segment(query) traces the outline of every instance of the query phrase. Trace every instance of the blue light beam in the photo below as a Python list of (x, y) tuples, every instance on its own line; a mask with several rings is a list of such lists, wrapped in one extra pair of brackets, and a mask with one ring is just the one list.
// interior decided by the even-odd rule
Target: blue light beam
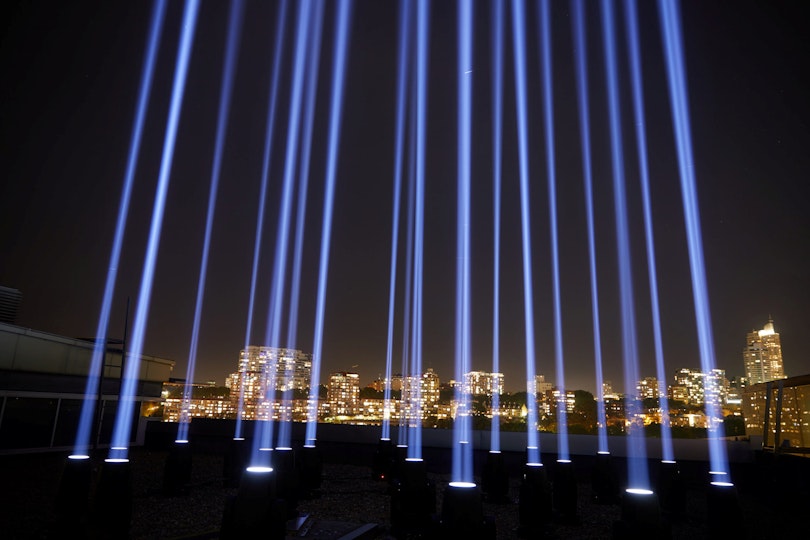
[(590, 117), (588, 96), (587, 53), (584, 5), (584, 0), (572, 0), (572, 17), (576, 71), (577, 95), (582, 153), (584, 186), (587, 222), (590, 281), (594, 345), (594, 361), (596, 381), (598, 442), (598, 452), (608, 452), (608, 445), (603, 386), (603, 367), (597, 279), (597, 269), (592, 180), (592, 164), (590, 138)]
[(99, 386), (107, 349), (107, 339), (110, 314), (131, 196), (139, 156), (145, 118), (150, 99), (154, 72), (155, 60), (160, 47), (160, 38), (165, 18), (166, 0), (156, 0), (153, 7), (146, 44), (146, 53), (141, 78), (129, 150), (112, 249), (92, 357), (74, 447), (74, 455), (87, 455), (90, 447), (91, 431)]
[[(659, 0), (658, 4), (668, 79), (671, 110), (675, 134), (688, 247), (702, 372), (709, 374), (715, 367), (715, 357), (705, 270), (700, 220), (693, 161), (685, 61), (683, 50), (681, 21), (678, 2), (670, 0)], [(718, 403), (707, 393), (705, 402), (706, 414), (709, 418), (709, 439), (710, 462), (712, 470), (729, 474), (728, 459), (723, 441), (724, 431), (722, 412)]]
[[(492, 374), (500, 373), (500, 260), (502, 157), (502, 138), (503, 78), (503, 1), (494, 1), (492, 5), (491, 38), (492, 60), (492, 77), (493, 137), (492, 141), (493, 163), (493, 316)], [(490, 443), (490, 451), (500, 451), (500, 392), (492, 392), (492, 417)], [(493, 385), (495, 380), (493, 375)]]
[[(455, 381), (465, 381), (465, 374), (470, 371), (471, 340), (470, 335), (470, 253), (471, 249), (470, 228), (470, 188), (472, 80), (473, 64), (472, 44), (473, 30), (473, 7), (471, 2), (459, 2), (457, 10), (458, 40), (457, 92), (458, 98), (457, 132), (458, 136), (457, 171), (457, 235), (455, 365)], [(456, 482), (472, 482), (472, 453), (470, 433), (470, 390), (465, 383), (456, 386), (455, 395), (457, 409), (454, 427), (453, 465), (451, 479)]]
[(192, 335), (188, 360), (177, 438), (179, 440), (188, 440), (189, 422), (190, 424), (189, 410), (192, 397), (192, 384), (195, 372), (199, 337), (199, 331), (204, 295), (212, 230), (222, 163), (222, 155), (226, 136), (233, 83), (244, 12), (243, 0), (232, 0), (229, 18), (229, 23), (218, 113), (217, 130), (209, 192), (203, 250), (201, 260), (194, 316)]
[(513, 39), (515, 82), (519, 161), (522, 244), (523, 264), (526, 372), (527, 394), (527, 454), (529, 463), (541, 463), (537, 425), (536, 383), (535, 370), (534, 308), (533, 301), (530, 208), (529, 189), (530, 177), (528, 139), (528, 110), (527, 103), (525, 19), (525, 0), (512, 0), (513, 21)]
[(638, 22), (635, 0), (624, 0), (625, 14), (634, 116), (636, 129), (637, 152), (641, 185), (645, 234), (645, 242), (648, 265), (648, 277), (650, 293), (655, 355), (658, 384), (659, 403), (662, 414), (661, 436), (662, 456), (664, 461), (674, 461), (674, 456), (669, 417), (669, 408), (666, 383), (667, 378), (663, 351), (656, 264), (650, 191), (644, 108), (644, 100), (640, 54)]
[[(244, 349), (247, 350), (251, 343), (256, 287), (263, 232), (268, 180), (271, 162), (280, 71), (282, 62), (281, 58), (286, 27), (285, 23), (288, 5), (288, 0), (281, 0), (279, 5), (275, 33), (274, 53), (272, 65), (265, 138), (262, 172), (258, 205), (250, 286)], [(240, 375), (239, 394), (234, 438), (243, 438), (243, 424), (244, 394), (245, 380), (248, 366), (244, 365), (244, 370), (240, 365)]]
[[(312, 31), (307, 54), (307, 66), (305, 92), (304, 130), (302, 134), (299, 170), (298, 204), (296, 211), (295, 241), (293, 251), (293, 264), (291, 278), (287, 340), (287, 347), (296, 350), (298, 313), (300, 293), (300, 279), (302, 263), (305, 226), (306, 208), (315, 107), (317, 99), (317, 88), (320, 57), (323, 18), (319, 13), (315, 18), (316, 27)], [(287, 385), (282, 398), (281, 421), (279, 425), (279, 447), (291, 447), (291, 416), (292, 388), (290, 383), (292, 375), (292, 364), (285, 363), (285, 379)]]
[(344, 0), (338, 4), (338, 10), (336, 22), (334, 55), (332, 63), (333, 67), (327, 154), (325, 191), (322, 228), (314, 336), (312, 371), (312, 382), (310, 386), (306, 431), (306, 442), (313, 445), (316, 439), (317, 425), (318, 384), (320, 378), (321, 356), (323, 348), (323, 334), (328, 272), (334, 197), (337, 171), (339, 142), (342, 117), (342, 107), (345, 81), (346, 61), (353, 0)]
[(607, 89), (615, 212), (621, 312), (624, 377), (624, 384), (626, 392), (626, 415), (631, 423), (628, 436), (629, 476), (629, 488), (649, 489), (649, 477), (647, 467), (643, 427), (636, 425), (640, 412), (637, 402), (632, 392), (638, 378), (638, 359), (632, 274), (630, 263), (631, 259), (625, 189), (625, 176), (622, 145), (618, 81), (617, 79), (615, 27), (612, 9), (612, 3), (608, 0), (603, 0), (602, 4), (604, 49)]
[[(313, 25), (317, 25), (317, 19), (322, 16), (323, 9), (321, 1), (304, 0), (299, 5), (297, 16), (296, 37), (293, 60), (293, 65), (287, 133), (287, 142), (281, 196), (276, 234), (275, 252), (266, 329), (264, 342), (277, 347), (281, 336), (282, 313), (286, 276), (290, 226), (292, 209), (292, 198), (295, 182), (296, 158), (300, 141), (302, 99), (307, 45)], [(267, 420), (256, 423), (256, 435), (253, 445), (253, 457), (259, 459), (259, 448), (272, 448), (274, 425), (272, 418), (272, 402), (270, 395), (275, 395), (275, 383), (278, 358), (265, 365), (267, 372), (264, 400), (271, 405)], [(313, 2), (316, 6), (313, 15)]]
[(407, 0), (401, 0), (399, 14), (399, 32), (395, 134), (395, 153), (393, 177), (394, 181), (393, 190), (392, 219), (392, 241), (390, 267), (388, 321), (384, 394), (384, 408), (381, 435), (381, 439), (390, 439), (391, 393), (391, 389), (395, 319), (395, 305), (399, 240), (399, 229), (402, 181), (404, 134), (406, 117), (405, 112), (407, 81), (411, 27), (410, 20), (410, 12)]
[[(154, 273), (159, 244), (166, 199), (180, 114), (182, 107), (189, 61), (194, 37), (199, 6), (199, 0), (187, 0), (183, 17), (181, 40), (179, 44), (171, 99), (162, 156), (161, 164), (140, 288), (134, 325), (130, 361), (126, 363), (113, 433), (109, 458), (127, 459), (135, 394), (151, 296)], [(122, 448), (116, 451), (111, 447)]]
[(553, 295), (553, 310), (555, 345), (555, 360), (556, 382), (560, 394), (556, 404), (557, 417), (558, 459), (569, 460), (569, 449), (567, 425), (567, 411), (561, 312), (557, 209), (555, 143), (554, 128), (550, 16), (548, 0), (542, 0), (539, 5), (539, 16), (541, 51), (541, 68), (545, 127), (546, 155), (551, 241)]
[(410, 427), (408, 435), (408, 457), (414, 459), (422, 459), (422, 433), (420, 407), (421, 397), (421, 389), (418, 383), (421, 379), (422, 369), (422, 329), (424, 209), (425, 170), (427, 105), (427, 81), (428, 73), (429, 21), (430, 4), (429, 0), (421, 0), (417, 5), (417, 22), (415, 94), (416, 105), (415, 138), (415, 205), (413, 271), (413, 294), (411, 318), (411, 375), (414, 381), (411, 398), (416, 402), (416, 419)]

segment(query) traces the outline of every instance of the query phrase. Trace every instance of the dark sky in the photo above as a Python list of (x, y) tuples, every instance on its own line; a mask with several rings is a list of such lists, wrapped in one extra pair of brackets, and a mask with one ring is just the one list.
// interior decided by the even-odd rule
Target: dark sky
[[(0, 284), (23, 291), (19, 325), (68, 336), (85, 337), (95, 333), (127, 157), (151, 2), (43, 2), (3, 4), (0, 89)], [(809, 18), (801, 2), (689, 1), (682, 3), (693, 141), (717, 364), (731, 375), (741, 375), (745, 333), (764, 324), (770, 314), (781, 337), (787, 374), (810, 373), (810, 286), (810, 220), (807, 201), (810, 172)], [(397, 3), (359, 0), (355, 7), (349, 54), (324, 335), (323, 372), (357, 369), (365, 384), (384, 372), (388, 303), (397, 32)], [(214, 226), (196, 380), (223, 380), (235, 367), (244, 341), (276, 7), (275, 2), (248, 2)], [(228, 11), (226, 2), (202, 3), (174, 159), (144, 352), (178, 361), (175, 376), (185, 376), (205, 220)], [(424, 326), (424, 363), (450, 379), (454, 354), (456, 166), (455, 3), (439, 1), (432, 8), (428, 105)], [(639, 2), (656, 248), (667, 372), (699, 364), (677, 165), (656, 8), (654, 2)], [(569, 387), (593, 390), (593, 346), (582, 172), (568, 2), (552, 2), (554, 100), (565, 366)], [(473, 125), (473, 368), (489, 370), (492, 356), (492, 164), (488, 3), (478, 2), (476, 11)], [(620, 316), (600, 13), (597, 4), (589, 2), (587, 21), (601, 318), (606, 378), (622, 387)], [(167, 114), (182, 3), (170, 2), (124, 246), (111, 323), (111, 337), (122, 336), (126, 296), (137, 296)], [(507, 18), (504, 88), (501, 356), (507, 389), (521, 389), (525, 357), (511, 21)], [(548, 211), (537, 17), (532, 3), (527, 16), (534, 282), (538, 372), (554, 380)], [(323, 188), (334, 10), (330, 2), (325, 19), (307, 219), (298, 348), (311, 351)], [(641, 373), (654, 375), (651, 315), (622, 14), (617, 3), (620, 80)], [(287, 124), (292, 22), (288, 22), (280, 105), (252, 343), (263, 342)], [(398, 329), (396, 366), (402, 341)]]

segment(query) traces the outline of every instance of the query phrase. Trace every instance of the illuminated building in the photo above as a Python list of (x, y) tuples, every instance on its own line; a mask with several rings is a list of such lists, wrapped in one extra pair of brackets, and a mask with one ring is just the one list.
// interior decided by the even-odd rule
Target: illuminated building
[(504, 390), (504, 377), (503, 373), (492, 373), (480, 371), (471, 371), (464, 375), (465, 392), (474, 395), (482, 395), (491, 396), (495, 393), (502, 395)]
[(782, 357), (780, 335), (774, 329), (773, 320), (769, 320), (762, 330), (754, 330), (747, 334), (746, 345), (743, 351), (743, 356), (746, 376), (750, 384), (757, 384), (773, 380), (786, 378)]
[[(191, 397), (187, 408), (189, 420), (196, 418), (214, 418), (218, 419), (235, 418), (235, 409), (230, 399), (228, 390), (217, 386), (215, 382), (211, 381), (205, 383), (191, 383)], [(183, 380), (174, 379), (163, 383), (162, 392), (163, 422), (180, 422), (183, 406), (183, 395), (186, 384)]]
[(551, 391), (553, 387), (552, 383), (545, 381), (544, 375), (535, 375), (535, 386), (534, 391), (539, 398), (547, 392)]
[(636, 388), (636, 394), (637, 398), (643, 400), (652, 398), (654, 399), (659, 397), (658, 379), (655, 377), (646, 377), (638, 381)]
[(704, 401), (704, 379), (705, 375), (698, 370), (687, 368), (682, 368), (676, 372), (674, 379), (676, 387), (682, 387), (678, 392), (678, 396), (685, 399), (678, 399), (688, 405), (701, 405)]
[(331, 374), (327, 394), (327, 399), (331, 416), (353, 416), (359, 413), (360, 407), (359, 390), (360, 392), (359, 375), (356, 373), (344, 372), (336, 372)]
[(419, 420), (423, 421), (429, 418), (439, 417), (440, 380), (438, 375), (432, 368), (428, 368), (420, 377), (403, 377), (402, 385), (401, 413), (406, 420)]
[(309, 388), (312, 366), (312, 355), (299, 350), (264, 346), (249, 346), (240, 352), (238, 371), (229, 375), (225, 383), (231, 390), (231, 399), (234, 410), (238, 410), (238, 402), (241, 391), (243, 396), (242, 418), (247, 420), (277, 418), (279, 404), (272, 404), (263, 401), (269, 389), (278, 391), (295, 390), (305, 391)]
[[(566, 411), (568, 414), (572, 414), (574, 412), (575, 400), (575, 395), (573, 391), (565, 391), (564, 395), (560, 390), (555, 388), (551, 392), (553, 401), (555, 404), (560, 402), (564, 402)], [(556, 413), (556, 408), (554, 410)]]

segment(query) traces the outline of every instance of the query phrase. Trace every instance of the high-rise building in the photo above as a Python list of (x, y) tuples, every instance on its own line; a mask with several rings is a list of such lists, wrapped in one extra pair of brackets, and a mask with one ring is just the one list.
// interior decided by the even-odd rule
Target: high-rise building
[(249, 346), (241, 351), (237, 372), (230, 374), (225, 383), (231, 390), (231, 400), (236, 411), (240, 393), (243, 397), (242, 419), (266, 419), (276, 414), (269, 412), (271, 405), (264, 400), (268, 390), (282, 391), (293, 390), (308, 390), (310, 382), (312, 367), (312, 355), (299, 350), (264, 346)]
[(780, 335), (774, 329), (773, 320), (769, 319), (768, 323), (760, 330), (754, 330), (747, 334), (746, 345), (743, 351), (743, 356), (746, 376), (750, 384), (756, 384), (778, 379), (786, 378), (782, 357)]
[(491, 396), (495, 393), (502, 395), (504, 390), (504, 377), (503, 373), (494, 373), (479, 371), (472, 371), (464, 374), (464, 390), (468, 393), (474, 395), (482, 395)]
[(402, 385), (401, 408), (400, 413), (406, 423), (412, 425), (418, 420), (423, 421), (431, 417), (439, 416), (440, 382), (439, 376), (432, 368), (428, 368), (420, 377), (409, 376), (402, 379)]
[(360, 406), (359, 392), (360, 390), (359, 375), (357, 373), (343, 372), (336, 372), (331, 374), (327, 392), (327, 401), (329, 405), (330, 414), (333, 416), (353, 416), (358, 414)]
[(553, 386), (551, 382), (546, 382), (544, 375), (536, 375), (534, 383), (534, 392), (538, 398), (548, 392), (552, 390)]
[(659, 397), (659, 392), (658, 379), (655, 377), (646, 377), (637, 382), (636, 393), (637, 398), (642, 400), (651, 398), (654, 399)]
[(682, 368), (676, 372), (674, 379), (675, 383), (673, 386), (672, 399), (685, 402), (688, 405), (700, 405), (704, 403), (704, 386), (705, 374), (697, 370), (689, 368)]

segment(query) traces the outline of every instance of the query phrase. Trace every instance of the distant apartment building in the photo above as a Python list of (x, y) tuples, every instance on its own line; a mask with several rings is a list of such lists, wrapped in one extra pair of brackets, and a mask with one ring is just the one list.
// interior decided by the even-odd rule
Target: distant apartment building
[(214, 382), (190, 384), (191, 395), (186, 406), (184, 408), (184, 392), (186, 385), (183, 381), (172, 380), (163, 383), (162, 397), (163, 417), (163, 422), (171, 422), (190, 421), (196, 418), (203, 418), (226, 419), (235, 417), (235, 409), (230, 399), (230, 392), (217, 386)]
[(782, 356), (780, 336), (774, 329), (773, 320), (769, 319), (762, 330), (754, 330), (747, 334), (746, 345), (743, 350), (743, 357), (746, 377), (751, 385), (786, 378)]
[(659, 396), (659, 390), (658, 379), (655, 377), (645, 377), (637, 382), (636, 389), (636, 397), (641, 400), (648, 399), (657, 399)]
[[(534, 391), (538, 397), (552, 390), (553, 386), (552, 382), (545, 382), (545, 375), (536, 375), (534, 383)], [(530, 389), (527, 391), (531, 392), (532, 390)]]
[(402, 419), (410, 424), (439, 416), (440, 380), (439, 376), (432, 368), (428, 368), (420, 377), (409, 376), (402, 379), (402, 391), (400, 415)]
[(334, 417), (343, 416), (352, 416), (357, 415), (360, 411), (360, 400), (359, 396), (360, 386), (358, 373), (342, 372), (331, 373), (327, 393), (327, 401), (329, 405), (330, 415)]
[[(231, 389), (231, 399), (234, 410), (239, 410), (238, 402), (241, 394), (243, 401), (242, 418), (248, 420), (277, 418), (286, 411), (280, 410), (281, 404), (272, 404), (274, 396), (270, 396), (270, 401), (266, 400), (269, 391), (280, 392), (292, 390), (306, 391), (309, 387), (312, 369), (312, 355), (295, 349), (261, 346), (250, 346), (240, 352), (237, 372), (230, 374), (226, 381), (226, 386)], [(288, 410), (292, 405), (286, 405)]]
[[(378, 377), (367, 386), (372, 388), (376, 391), (381, 392), (385, 391), (388, 381), (388, 379), (382, 377)], [(393, 391), (398, 391), (402, 390), (403, 380), (403, 376), (400, 374), (393, 374), (390, 379), (390, 389)]]
[(725, 404), (728, 395), (729, 383), (725, 376), (725, 370), (715, 369), (708, 373), (704, 373), (698, 370), (687, 368), (682, 368), (676, 372), (674, 379), (675, 384), (669, 387), (669, 395), (672, 400), (679, 401), (692, 406), (701, 406), (707, 403), (715, 403), (721, 406)]
[(495, 392), (499, 395), (503, 394), (504, 390), (504, 377), (503, 373), (493, 373), (481, 371), (472, 371), (464, 374), (464, 391), (472, 395), (481, 395), (492, 396)]

